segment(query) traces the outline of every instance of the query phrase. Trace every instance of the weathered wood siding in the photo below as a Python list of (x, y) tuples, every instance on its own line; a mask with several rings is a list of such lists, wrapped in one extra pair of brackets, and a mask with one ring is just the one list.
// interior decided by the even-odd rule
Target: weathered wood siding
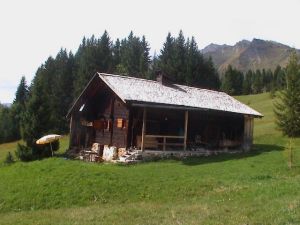
[[(127, 143), (127, 138), (128, 122), (129, 112), (124, 103), (119, 100), (111, 96), (110, 100), (110, 104), (105, 107), (103, 115), (104, 115), (106, 119), (111, 119), (111, 122), (112, 126), (109, 130), (97, 131), (96, 130), (96, 135), (95, 142), (105, 145), (111, 145), (115, 146), (119, 148), (122, 147), (126, 147)], [(117, 119), (121, 119), (120, 118), (127, 122), (126, 123), (124, 128), (118, 128), (117, 125)]]
[[(126, 147), (127, 143), (128, 123), (129, 115), (129, 111), (126, 107), (120, 100), (116, 99), (114, 102), (114, 123), (113, 130), (112, 143), (113, 145), (119, 148), (122, 147)], [(123, 128), (118, 128), (117, 125), (117, 121), (118, 117), (120, 119), (124, 119), (125, 123), (125, 127)]]
[[(112, 119), (112, 106), (113, 98), (111, 97), (108, 98), (100, 102), (93, 103), (96, 104), (100, 104), (101, 113), (108, 121), (111, 117)], [(106, 130), (96, 130), (95, 138), (95, 142), (98, 143), (99, 143), (102, 145), (110, 145), (111, 143), (111, 132), (112, 131), (104, 129)]]
[(80, 132), (81, 132), (80, 128), (79, 117), (75, 113), (73, 114), (72, 115), (70, 121), (70, 133), (69, 148), (75, 147), (79, 147), (80, 143), (79, 142)]
[(254, 118), (249, 116), (244, 116), (244, 135), (243, 146), (244, 150), (250, 150), (253, 143), (253, 134)]

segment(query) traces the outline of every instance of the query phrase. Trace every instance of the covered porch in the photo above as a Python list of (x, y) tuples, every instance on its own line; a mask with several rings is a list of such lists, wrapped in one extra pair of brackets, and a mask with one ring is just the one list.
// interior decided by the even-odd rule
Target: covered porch
[(241, 114), (202, 110), (191, 110), (180, 108), (176, 109), (172, 108), (146, 107), (136, 107), (131, 109), (129, 128), (128, 132), (129, 134), (128, 146), (139, 149), (144, 152), (172, 152), (219, 151), (233, 151), (239, 149), (249, 149), (252, 143), (253, 118)]

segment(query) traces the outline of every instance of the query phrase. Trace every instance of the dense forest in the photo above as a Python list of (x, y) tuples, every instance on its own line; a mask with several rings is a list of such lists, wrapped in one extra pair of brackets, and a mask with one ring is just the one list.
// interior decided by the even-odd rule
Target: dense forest
[(65, 117), (71, 105), (97, 70), (99, 72), (113, 73), (151, 79), (155, 79), (155, 72), (159, 70), (173, 78), (176, 83), (216, 90), (222, 90), (232, 95), (252, 94), (282, 89), (285, 84), (285, 70), (279, 67), (275, 71), (265, 70), (249, 71), (245, 74), (230, 66), (222, 76), (218, 74), (211, 58), (204, 58), (194, 38), (186, 38), (181, 30), (177, 36), (173, 36), (169, 33), (158, 55), (150, 56), (150, 48), (145, 36), (139, 37), (132, 32), (127, 37), (113, 41), (106, 31), (99, 38), (93, 36), (88, 38), (84, 37), (76, 52), (69, 52), (65, 49), (61, 49), (55, 57), (49, 57), (37, 70), (32, 82), (28, 85), (24, 76), (20, 81), (13, 104), (10, 108), (0, 105), (0, 143), (16, 140), (22, 138), (28, 148), (34, 148), (36, 139), (47, 133), (53, 133), (64, 134), (68, 132), (68, 122)]

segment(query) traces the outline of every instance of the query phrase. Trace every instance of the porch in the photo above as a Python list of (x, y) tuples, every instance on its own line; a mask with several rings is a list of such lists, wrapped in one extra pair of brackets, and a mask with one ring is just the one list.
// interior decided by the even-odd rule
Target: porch
[(193, 153), (198, 152), (205, 155), (213, 154), (226, 151), (233, 152), (237, 150), (245, 149), (252, 144), (253, 118), (238, 114), (219, 112), (204, 110), (193, 110), (141, 107), (136, 107), (131, 112), (131, 131), (128, 132), (131, 137), (130, 146), (134, 148), (139, 149), (144, 152), (164, 154), (174, 154), (180, 152)]

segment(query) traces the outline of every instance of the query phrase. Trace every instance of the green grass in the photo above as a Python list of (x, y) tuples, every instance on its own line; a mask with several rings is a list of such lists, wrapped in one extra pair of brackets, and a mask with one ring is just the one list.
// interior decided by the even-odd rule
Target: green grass
[[(223, 155), (211, 157), (193, 158), (180, 161), (174, 160), (169, 160), (126, 166), (107, 164), (95, 164), (69, 160), (58, 157), (27, 163), (18, 162), (12, 165), (1, 165), (0, 170), (0, 224), (300, 224), (300, 168), (296, 167), (289, 171), (282, 151), (288, 139), (282, 136), (275, 126), (271, 100), (268, 93), (251, 96), (240, 96), (239, 99), (264, 114), (264, 118), (255, 120), (255, 147), (250, 153), (237, 155)], [(9, 149), (13, 151), (17, 143), (11, 143), (0, 146), (0, 159), (4, 158)], [(68, 137), (61, 140), (60, 154), (67, 148)], [(299, 147), (300, 139), (294, 139), (295, 147)]]
[[(16, 152), (18, 142), (20, 144), (24, 144), (24, 142), (22, 141), (16, 141), (14, 142), (7, 143), (3, 144), (0, 144), (0, 163), (4, 161), (6, 157), (9, 152), (13, 155), (14, 159), (17, 160), (15, 152)], [(56, 152), (57, 155), (61, 155), (64, 154), (68, 147), (69, 143), (69, 137), (67, 136), (63, 136), (63, 137), (60, 141), (60, 147)]]
[(8, 153), (10, 152), (13, 156), (15, 159), (15, 155), (16, 147), (17, 143), (23, 143), (20, 141), (18, 142), (13, 142), (2, 144), (0, 144), (0, 163), (4, 161)]

